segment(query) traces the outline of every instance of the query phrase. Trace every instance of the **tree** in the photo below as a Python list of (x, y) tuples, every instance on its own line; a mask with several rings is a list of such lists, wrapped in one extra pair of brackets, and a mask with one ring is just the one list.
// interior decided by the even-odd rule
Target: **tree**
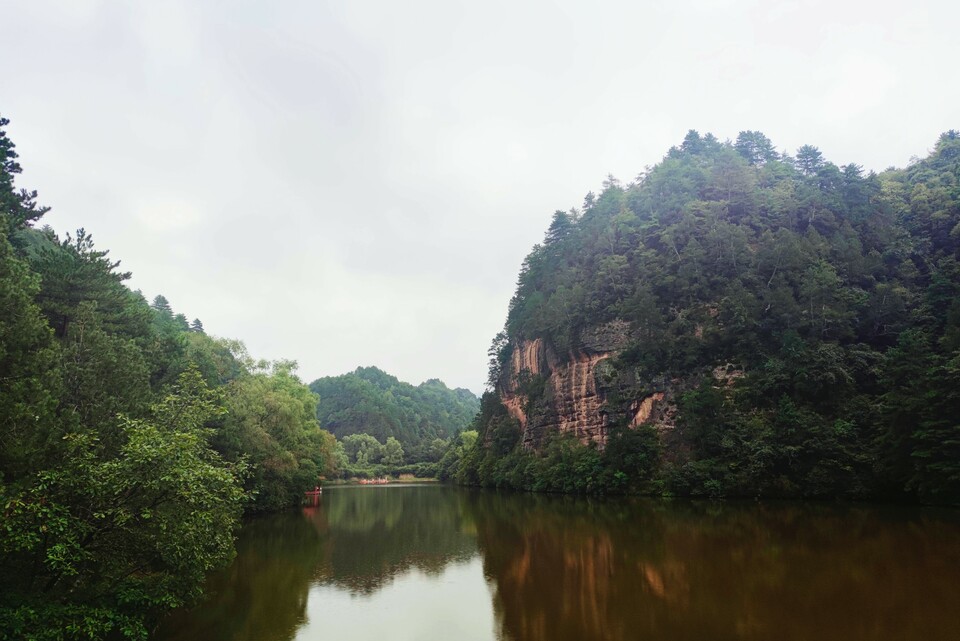
[(441, 438), (435, 438), (429, 444), (427, 454), (427, 460), (431, 462), (437, 462), (440, 460), (449, 444), (449, 441)]
[(154, 395), (150, 385), (150, 369), (142, 349), (132, 340), (106, 330), (92, 303), (81, 303), (74, 314), (74, 318), (61, 342), (61, 371), (63, 386), (58, 409), (62, 419), (97, 432), (100, 445), (113, 453), (123, 440), (119, 415), (140, 416), (147, 410)]
[(218, 413), (216, 394), (208, 390), (197, 372), (183, 374), (176, 389), (155, 404), (148, 419), (122, 418), (124, 442), (116, 456), (100, 458), (95, 433), (73, 433), (66, 438), (66, 455), (59, 466), (38, 472), (18, 489), (0, 488), (0, 499), (7, 509), (0, 533), (0, 619), (21, 638), (31, 638), (44, 629), (77, 630), (80, 635), (96, 639), (111, 633), (146, 639), (146, 619), (153, 614), (198, 599), (207, 572), (229, 560), (233, 553), (233, 533), (239, 522), (243, 496), (240, 481), (245, 465), (225, 463), (206, 443), (211, 432), (203, 425)]
[(552, 243), (558, 242), (565, 238), (570, 232), (574, 224), (567, 212), (557, 210), (554, 213), (544, 241), (545, 245)]
[(205, 335), (198, 320), (192, 328), (183, 314), (174, 315), (168, 301), (159, 295), (152, 306), (124, 283), (129, 278), (83, 228), (61, 241), (49, 226), (36, 230), (30, 226), (45, 210), (35, 206), (35, 194), (14, 191), (13, 178), (21, 170), (0, 118), (0, 514), (0, 638), (145, 638), (155, 615), (198, 598), (206, 574), (229, 559), (241, 509), (282, 508), (294, 504), (324, 476), (338, 475), (341, 461), (335, 438), (316, 424), (316, 396), (294, 375), (295, 363), (254, 361), (238, 341), (215, 340)]
[(57, 433), (55, 412), (60, 391), (60, 374), (56, 367), (59, 359), (58, 349), (52, 338), (52, 334), (39, 308), (33, 300), (40, 287), (39, 278), (31, 272), (26, 264), (16, 258), (4, 232), (0, 228), (0, 390), (0, 486), (19, 477), (45, 455), (47, 441)]
[(461, 433), (451, 441), (446, 451), (438, 464), (438, 470), (437, 475), (439, 479), (444, 480), (458, 479), (464, 459), (475, 449), (479, 435), (476, 430), (468, 430)]
[(503, 330), (494, 337), (488, 350), (488, 373), (487, 384), (492, 390), (496, 387), (498, 383), (504, 367), (509, 360), (511, 353), (509, 338), (506, 330)]
[(364, 466), (380, 462), (383, 455), (383, 445), (377, 439), (370, 435), (361, 433), (348, 435), (342, 439), (344, 450), (349, 459), (360, 466)]
[(771, 141), (762, 133), (758, 131), (741, 131), (738, 135), (734, 147), (738, 153), (752, 165), (761, 166), (768, 162), (779, 160), (779, 155), (775, 150)]
[(911, 455), (914, 465), (914, 471), (906, 487), (926, 499), (954, 504), (960, 503), (960, 422), (955, 411), (960, 404), (960, 351), (956, 351), (951, 359), (928, 369), (925, 375), (926, 382), (925, 403), (911, 439), (913, 445)]
[(7, 234), (30, 225), (44, 215), (50, 209), (36, 205), (37, 191), (16, 190), (14, 184), (15, 176), (23, 170), (17, 161), (18, 155), (14, 150), (15, 146), (6, 134), (5, 127), (9, 124), (9, 120), (0, 115), (0, 230)]
[(152, 308), (161, 314), (172, 318), (173, 314), (172, 308), (167, 298), (162, 295), (156, 295), (151, 304)]
[(804, 176), (813, 176), (823, 165), (823, 159), (822, 154), (817, 148), (810, 145), (804, 145), (797, 150), (796, 161), (799, 169)]
[(316, 419), (317, 397), (299, 379), (294, 372), (296, 365), (293, 361), (279, 361), (272, 364), (269, 372), (247, 373), (227, 383), (225, 402), (227, 413), (213, 440), (214, 446), (227, 460), (236, 461), (248, 458), (251, 471), (245, 482), (245, 487), (255, 498), (251, 507), (258, 510), (283, 508), (300, 500), (303, 491), (316, 485), (321, 475), (336, 471), (335, 443), (319, 426)]
[(384, 445), (383, 450), (382, 463), (385, 465), (389, 465), (398, 466), (403, 464), (404, 458), (404, 451), (399, 441), (393, 437), (389, 437)]
[(75, 237), (68, 234), (63, 242), (45, 245), (29, 257), (31, 269), (43, 275), (37, 299), (58, 339), (65, 336), (82, 303), (95, 303), (95, 313), (108, 331), (123, 335), (128, 338), (145, 338), (149, 331), (149, 311), (140, 295), (129, 290), (124, 284), (132, 274), (116, 270), (121, 262), (109, 259), (109, 251), (95, 249), (92, 235), (80, 228)]
[(691, 154), (698, 154), (703, 152), (706, 147), (698, 132), (692, 129), (687, 131), (687, 133), (681, 146), (681, 151)]
[[(732, 145), (691, 130), (678, 147), (626, 189), (610, 183), (570, 225), (556, 214), (543, 245), (535, 245), (524, 260), (506, 322), (491, 351), (492, 408), (507, 400), (525, 411), (524, 437), (511, 440), (507, 422), (485, 402), (475, 423), (482, 445), (459, 456), (452, 445), (439, 464), (441, 473), (471, 483), (600, 491), (590, 480), (564, 481), (557, 474), (574, 469), (591, 476), (595, 457), (549, 438), (556, 425), (591, 423), (610, 452), (602, 463), (626, 476), (627, 456), (612, 456), (622, 444), (616, 432), (643, 401), (662, 390), (673, 399), (660, 415), (679, 429), (659, 431), (665, 446), (653, 481), (676, 493), (880, 496), (900, 496), (905, 490), (921, 500), (954, 501), (956, 420), (947, 406), (954, 401), (955, 353), (960, 343), (958, 288), (960, 133), (944, 133), (930, 157), (876, 176), (851, 163), (839, 168), (809, 144), (798, 149), (796, 159), (779, 155), (763, 133), (743, 130)], [(513, 369), (511, 351), (530, 348), (534, 339), (550, 373), (535, 379)], [(587, 417), (572, 412), (580, 395), (596, 389), (601, 412)], [(616, 355), (580, 369), (599, 352)], [(562, 374), (577, 371), (572, 385)]]

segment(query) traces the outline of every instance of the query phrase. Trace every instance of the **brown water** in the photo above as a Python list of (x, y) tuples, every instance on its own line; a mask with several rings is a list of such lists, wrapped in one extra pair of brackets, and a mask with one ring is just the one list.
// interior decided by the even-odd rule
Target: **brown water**
[(241, 532), (238, 557), (230, 568), (210, 579), (211, 599), (191, 612), (178, 613), (164, 624), (156, 639), (217, 641), (330, 640), (447, 641), (505, 639), (514, 641), (659, 640), (960, 640), (960, 515), (957, 511), (790, 503), (721, 503), (627, 499), (602, 500), (471, 491), (441, 486), (334, 487), (323, 494), (319, 507), (254, 520)]

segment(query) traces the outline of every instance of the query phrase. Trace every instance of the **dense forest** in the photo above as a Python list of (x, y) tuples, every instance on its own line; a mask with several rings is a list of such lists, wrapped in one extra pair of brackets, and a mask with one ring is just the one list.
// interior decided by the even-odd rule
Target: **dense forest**
[(334, 475), (340, 458), (335, 437), (320, 428), (316, 418), (316, 396), (295, 375), (295, 363), (254, 361), (239, 342), (208, 337), (201, 322), (174, 312), (163, 295), (148, 301), (124, 285), (129, 276), (83, 229), (61, 238), (48, 227), (37, 227), (47, 209), (37, 204), (37, 193), (17, 188), (14, 181), (22, 169), (0, 118), (0, 510), (0, 639), (146, 637), (155, 615), (198, 598), (207, 571), (228, 561), (234, 553), (234, 535), (243, 511), (274, 509), (294, 504), (325, 475)]
[[(600, 195), (588, 194), (581, 208), (555, 213), (544, 238), (524, 260), (504, 330), (491, 347), (490, 387), (475, 427), (480, 437), (445, 467), (445, 474), (464, 483), (554, 491), (598, 492), (633, 491), (680, 495), (869, 497), (955, 503), (960, 499), (960, 132), (943, 133), (928, 157), (876, 174), (853, 164), (837, 166), (808, 144), (789, 156), (758, 131), (743, 131), (733, 143), (692, 131), (658, 163), (627, 186), (608, 178)], [(574, 430), (539, 428), (577, 423), (564, 409), (583, 400), (559, 385), (558, 373), (578, 362), (591, 369), (582, 389), (596, 390), (598, 435), (585, 438)]]
[(382, 442), (394, 437), (411, 456), (436, 439), (448, 439), (468, 426), (479, 410), (479, 400), (471, 391), (461, 388), (450, 390), (441, 380), (431, 379), (416, 386), (403, 382), (375, 367), (359, 367), (353, 372), (339, 376), (319, 378), (310, 384), (310, 389), (321, 397), (317, 407), (317, 417), (322, 427), (340, 439), (355, 434), (367, 434)]

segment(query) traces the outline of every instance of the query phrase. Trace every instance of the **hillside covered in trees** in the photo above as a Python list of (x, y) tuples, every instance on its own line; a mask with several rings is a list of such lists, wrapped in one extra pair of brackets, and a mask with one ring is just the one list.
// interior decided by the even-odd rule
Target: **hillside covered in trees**
[(310, 389), (320, 397), (316, 413), (320, 425), (340, 439), (355, 434), (367, 434), (384, 443), (391, 437), (399, 441), (408, 453), (414, 453), (435, 439), (447, 439), (461, 431), (472, 421), (479, 409), (479, 399), (466, 388), (450, 389), (439, 379), (430, 379), (417, 386), (404, 382), (375, 367), (359, 367), (353, 372), (338, 376), (321, 378), (310, 383)]
[(837, 167), (809, 144), (787, 156), (760, 132), (744, 131), (731, 143), (693, 131), (659, 163), (625, 186), (610, 177), (600, 195), (588, 194), (581, 209), (556, 212), (543, 241), (525, 258), (505, 327), (491, 348), (490, 386), (476, 426), (481, 438), (448, 473), (464, 483), (559, 491), (638, 491), (686, 495), (871, 497), (955, 503), (960, 501), (960, 132), (943, 133), (929, 156), (904, 168), (868, 173), (855, 163)]
[(46, 210), (37, 204), (37, 193), (15, 188), (14, 180), (21, 169), (0, 117), (0, 511), (0, 638), (145, 638), (151, 621), (162, 612), (198, 599), (206, 572), (229, 561), (234, 552), (234, 534), (243, 511), (269, 510), (297, 504), (322, 475), (335, 474), (338, 460), (335, 437), (318, 427), (315, 395), (295, 376), (295, 363), (254, 361), (240, 342), (208, 337), (201, 322), (175, 313), (163, 295), (150, 302), (124, 285), (129, 276), (83, 229), (61, 238), (49, 227), (36, 227)]

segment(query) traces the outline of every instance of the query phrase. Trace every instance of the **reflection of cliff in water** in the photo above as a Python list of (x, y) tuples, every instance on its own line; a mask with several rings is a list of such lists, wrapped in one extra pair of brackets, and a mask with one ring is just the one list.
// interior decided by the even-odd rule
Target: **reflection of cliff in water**
[(953, 639), (960, 624), (960, 593), (957, 588), (960, 548), (955, 512), (944, 519), (923, 511), (791, 504), (727, 504), (646, 502), (639, 500), (593, 501), (571, 498), (483, 493), (470, 497), (486, 574), (495, 586), (494, 605), (501, 637), (515, 641), (707, 639)]
[(332, 584), (360, 593), (369, 593), (378, 589), (398, 575), (415, 568), (430, 575), (439, 574), (449, 563), (468, 560), (477, 553), (475, 527), (463, 510), (462, 491), (439, 486), (401, 487), (374, 487), (337, 487), (324, 495), (323, 508), (329, 535), (329, 552), (317, 570), (316, 578), (320, 583)]

